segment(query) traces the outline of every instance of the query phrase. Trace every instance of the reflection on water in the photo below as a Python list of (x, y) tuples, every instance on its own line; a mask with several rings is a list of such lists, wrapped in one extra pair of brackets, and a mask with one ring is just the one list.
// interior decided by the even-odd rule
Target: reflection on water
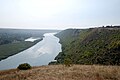
[(19, 64), (24, 63), (28, 63), (33, 66), (47, 65), (50, 61), (54, 60), (55, 56), (57, 56), (60, 51), (61, 53), (61, 44), (59, 42), (59, 38), (55, 37), (54, 34), (55, 33), (47, 33), (43, 35), (46, 37), (42, 38), (44, 39), (32, 47), (22, 52), (20, 52), (20, 53), (13, 56), (7, 58), (7, 59), (0, 61), (0, 70), (7, 69), (16, 68)]
[(24, 40), (27, 41), (33, 42), (39, 39), (41, 38), (35, 38), (31, 37), (27, 39)]

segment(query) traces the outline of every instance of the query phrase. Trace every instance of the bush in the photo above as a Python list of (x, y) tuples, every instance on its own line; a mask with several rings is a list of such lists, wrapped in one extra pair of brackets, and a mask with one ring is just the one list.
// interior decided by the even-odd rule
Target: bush
[(26, 63), (22, 63), (24, 64), (20, 64), (17, 68), (21, 70), (26, 70), (31, 69), (31, 68), (30, 64)]
[(70, 67), (72, 64), (72, 60), (68, 58), (67, 57), (64, 61), (64, 65), (68, 67)]

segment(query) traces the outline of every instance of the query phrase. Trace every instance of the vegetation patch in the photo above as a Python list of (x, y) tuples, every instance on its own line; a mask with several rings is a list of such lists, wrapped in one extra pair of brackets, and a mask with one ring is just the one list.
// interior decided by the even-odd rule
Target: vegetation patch
[(20, 64), (17, 68), (20, 70), (26, 70), (31, 69), (31, 68), (30, 64), (26, 63), (22, 63), (24, 64)]
[(64, 65), (67, 67), (70, 67), (72, 64), (72, 60), (68, 58), (67, 57), (64, 61)]
[(94, 64), (111, 65), (120, 65), (120, 26), (116, 27), (112, 26), (113, 27), (102, 27), (98, 28), (82, 29), (69, 29), (62, 31), (56, 35), (56, 36), (60, 38), (60, 42), (62, 45), (62, 50), (55, 59), (56, 59), (58, 63), (63, 64), (66, 59), (67, 58), (71, 59), (73, 64)]

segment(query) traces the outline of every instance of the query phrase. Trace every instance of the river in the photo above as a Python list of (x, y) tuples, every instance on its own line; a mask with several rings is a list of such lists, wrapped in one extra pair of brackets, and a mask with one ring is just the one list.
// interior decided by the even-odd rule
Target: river
[(15, 55), (8, 57), (8, 58), (1, 61), (0, 62), (0, 70), (10, 69), (15, 68), (17, 68), (18, 65), (22, 63), (28, 63), (32, 66), (35, 66), (48, 65), (49, 62), (53, 60), (54, 60), (54, 58), (59, 54), (57, 53), (61, 52), (61, 44), (59, 42), (59, 38), (55, 37), (54, 34), (55, 33), (46, 33), (45, 35), (44, 33), (44, 37), (43, 40), (39, 42), (35, 45), (31, 47), (30, 48), (23, 51)]

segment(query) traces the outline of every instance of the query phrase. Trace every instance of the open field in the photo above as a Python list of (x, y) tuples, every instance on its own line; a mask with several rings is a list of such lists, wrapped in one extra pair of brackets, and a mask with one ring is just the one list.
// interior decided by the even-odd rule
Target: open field
[(33, 67), (32, 69), (28, 70), (19, 70), (15, 69), (0, 71), (0, 80), (120, 80), (120, 66), (107, 66), (91, 65), (74, 65), (70, 67), (66, 67), (62, 65), (49, 65), (51, 66), (47, 66)]

